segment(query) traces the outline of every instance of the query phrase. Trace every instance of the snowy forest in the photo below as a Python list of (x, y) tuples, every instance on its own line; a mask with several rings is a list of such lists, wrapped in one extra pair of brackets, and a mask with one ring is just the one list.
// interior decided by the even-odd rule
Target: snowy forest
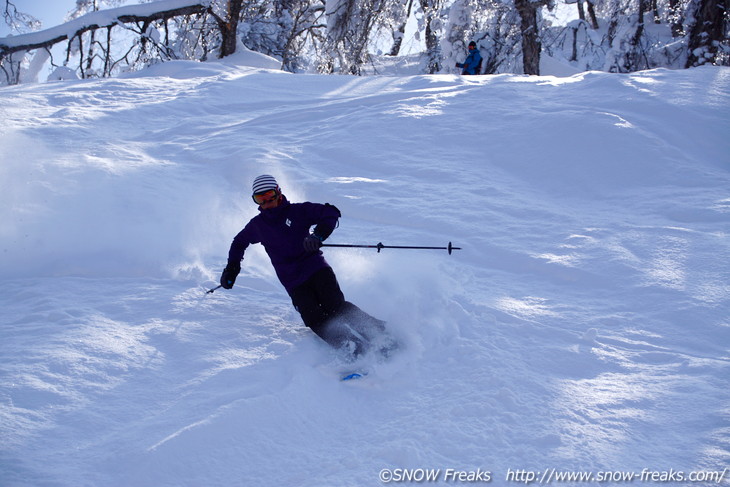
[[(707, 64), (730, 65), (730, 52), (728, 10), (730, 0), (166, 0), (123, 6), (121, 0), (78, 0), (63, 25), (40, 30), (40, 23), (17, 6), (17, 0), (4, 0), (4, 21), (14, 34), (0, 39), (0, 84), (46, 81), (41, 70), (49, 66), (50, 79), (111, 77), (170, 60), (206, 60), (225, 57), (244, 48), (271, 56), (281, 62), (281, 69), (292, 73), (379, 74), (378, 66), (407, 58), (415, 68), (407, 74), (455, 73), (454, 65), (465, 57), (467, 43), (475, 39), (483, 57), (482, 74), (541, 74), (541, 59), (549, 58), (580, 71), (630, 72), (660, 67), (679, 69)], [(576, 15), (562, 23), (554, 13), (560, 2), (569, 3)], [(404, 53), (402, 46), (407, 34), (422, 47), (418, 52)]]

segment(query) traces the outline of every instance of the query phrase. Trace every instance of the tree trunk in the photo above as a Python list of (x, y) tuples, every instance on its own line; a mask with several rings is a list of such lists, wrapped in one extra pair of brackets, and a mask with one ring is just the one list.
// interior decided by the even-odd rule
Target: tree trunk
[(530, 2), (529, 0), (515, 0), (515, 5), (520, 16), (521, 20), (523, 66), (524, 74), (533, 75), (540, 75), (540, 61), (541, 43), (538, 36), (537, 13), (537, 9), (540, 8), (540, 4)]
[[(90, 38), (88, 51), (86, 71), (90, 71), (92, 69), (92, 65), (94, 58), (94, 51), (96, 40), (96, 30), (92, 30), (90, 33)], [(92, 11), (99, 11), (97, 0), (94, 0), (92, 6)]]
[(243, 0), (229, 0), (227, 7), (227, 12), (226, 17), (222, 22), (219, 18), (219, 26), (222, 36), (221, 49), (219, 54), (219, 58), (223, 58), (236, 52), (237, 42), (237, 28), (239, 21)]
[(643, 68), (649, 68), (648, 63), (641, 64), (642, 51), (641, 39), (644, 34), (645, 27), (644, 20), (648, 0), (639, 0), (638, 5), (639, 8), (638, 13), (636, 30), (630, 41), (630, 46), (625, 55), (626, 62), (624, 67), (627, 72), (637, 71)]
[(433, 29), (433, 22), (441, 7), (441, 0), (421, 0), (421, 4), (424, 14), (426, 26), (425, 30), (426, 50), (428, 58), (428, 65), (427, 70), (428, 74), (434, 74), (439, 72), (441, 68), (441, 58), (440, 45), (438, 36)]
[(597, 30), (599, 27), (596, 14), (595, 12), (595, 8), (593, 2), (589, 0), (588, 2), (587, 0), (587, 9), (591, 24), (591, 25), (594, 30)]
[(578, 60), (577, 51), (578, 53), (577, 42), (578, 30), (577, 26), (572, 28), (573, 35), (572, 46), (571, 57), (568, 61), (574, 62)]
[(683, 35), (683, 28), (682, 24), (680, 11), (682, 7), (679, 0), (669, 0), (669, 7), (671, 26), (671, 32), (674, 39)]
[(653, 14), (655, 24), (660, 24), (661, 22), (661, 18), (660, 14), (657, 0), (651, 0), (651, 6)]
[(397, 30), (393, 32), (393, 44), (389, 53), (390, 56), (397, 56), (400, 52), (400, 50), (405, 32), (406, 25), (411, 13), (412, 8), (413, 0), (409, 0), (407, 6), (405, 15), (405, 19), (399, 26)]
[(426, 44), (428, 56), (428, 66), (427, 70), (428, 74), (435, 74), (439, 72), (441, 68), (440, 57), (440, 46), (438, 41), (438, 37), (433, 31), (431, 25), (431, 20), (427, 20), (425, 36), (426, 36)]

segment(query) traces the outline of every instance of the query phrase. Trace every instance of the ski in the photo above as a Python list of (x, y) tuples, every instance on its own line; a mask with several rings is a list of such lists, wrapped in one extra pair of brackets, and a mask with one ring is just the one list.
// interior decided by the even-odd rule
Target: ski
[(360, 379), (366, 376), (368, 372), (351, 372), (346, 374), (340, 379), (343, 381), (348, 381), (353, 380)]

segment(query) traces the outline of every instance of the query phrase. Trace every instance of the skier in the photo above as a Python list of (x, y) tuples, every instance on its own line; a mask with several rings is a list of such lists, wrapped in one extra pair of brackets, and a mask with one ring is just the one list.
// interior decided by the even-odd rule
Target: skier
[(480, 74), (482, 61), (482, 58), (480, 53), (476, 46), (476, 42), (471, 41), (468, 46), (469, 53), (464, 62), (465, 63), (456, 63), (456, 68), (463, 68), (462, 75), (473, 75)]
[(356, 357), (366, 352), (372, 340), (384, 331), (386, 323), (369, 315), (345, 299), (333, 270), (325, 260), (320, 249), (323, 241), (328, 238), (337, 225), (341, 213), (334, 205), (308, 202), (291, 204), (283, 194), (275, 178), (270, 175), (262, 175), (255, 178), (252, 188), (252, 198), (259, 207), (259, 212), (234, 238), (229, 251), (228, 262), (221, 276), (220, 283), (223, 288), (231, 290), (241, 269), (240, 265), (245, 251), (250, 244), (261, 243), (269, 256), (277, 275), (307, 327), (332, 346)]

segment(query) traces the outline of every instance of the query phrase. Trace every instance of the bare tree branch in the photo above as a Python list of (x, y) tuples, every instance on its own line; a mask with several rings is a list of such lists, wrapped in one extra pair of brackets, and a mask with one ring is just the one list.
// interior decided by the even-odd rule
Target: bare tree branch
[[(201, 3), (154, 12), (147, 15), (129, 14), (119, 14), (113, 21), (100, 25), (96, 22), (83, 25), (72, 33), (64, 32), (58, 28), (10, 37), (0, 39), (0, 59), (5, 57), (15, 52), (28, 51), (35, 49), (48, 48), (58, 43), (80, 36), (84, 33), (102, 28), (109, 28), (121, 23), (149, 22), (168, 19), (178, 16), (209, 12), (209, 5)], [(48, 37), (43, 38), (46, 31)], [(26, 38), (29, 42), (23, 42)]]

